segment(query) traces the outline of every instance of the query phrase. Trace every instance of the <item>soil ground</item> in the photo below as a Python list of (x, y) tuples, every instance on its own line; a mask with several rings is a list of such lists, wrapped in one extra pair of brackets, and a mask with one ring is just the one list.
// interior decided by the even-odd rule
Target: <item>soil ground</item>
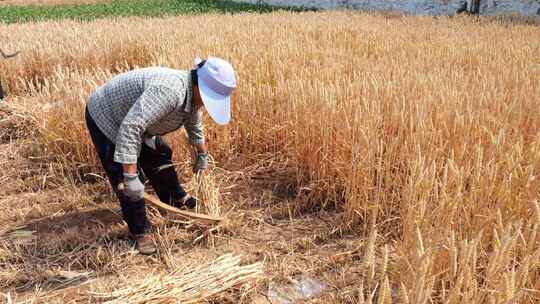
[(269, 284), (279, 284), (303, 274), (326, 283), (328, 287), (321, 296), (310, 301), (325, 303), (334, 302), (354, 302), (358, 292), (355, 287), (361, 278), (360, 251), (363, 242), (356, 236), (338, 231), (340, 215), (324, 211), (296, 216), (291, 211), (296, 203), (294, 197), (284, 195), (270, 186), (248, 180), (228, 179), (228, 185), (222, 185), (224, 204), (230, 206), (235, 205), (235, 209), (227, 215), (228, 225), (215, 233), (173, 222), (174, 217), (149, 208), (160, 253), (149, 257), (136, 254), (127, 235), (118, 205), (105, 182), (99, 176), (94, 182), (66, 184), (66, 180), (56, 173), (54, 167), (48, 160), (32, 159), (27, 156), (28, 144), (23, 140), (2, 143), (0, 147), (0, 169), (2, 173), (0, 195), (0, 257), (6, 268), (0, 274), (1, 287), (0, 292), (13, 301), (28, 301), (48, 303), (80, 303), (89, 301), (88, 291), (100, 291), (125, 287), (128, 282), (152, 273), (166, 273), (175, 265), (189, 265), (211, 260), (225, 253), (241, 254), (245, 263), (263, 261), (266, 275), (248, 295), (242, 295), (238, 289), (219, 296), (216, 302), (270, 303), (267, 297)]

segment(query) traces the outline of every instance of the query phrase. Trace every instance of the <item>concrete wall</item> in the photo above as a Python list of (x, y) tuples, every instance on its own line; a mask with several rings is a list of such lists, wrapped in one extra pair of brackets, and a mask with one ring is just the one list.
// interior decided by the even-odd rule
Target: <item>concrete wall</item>
[[(465, 5), (470, 8), (472, 0), (233, 0), (238, 2), (261, 3), (284, 6), (295, 6), (314, 7), (326, 9), (348, 8), (352, 9), (369, 10), (387, 10), (398, 11), (418, 15), (452, 15)], [(480, 0), (480, 14), (485, 15), (510, 14), (519, 14), (525, 16), (540, 16), (540, 0)]]

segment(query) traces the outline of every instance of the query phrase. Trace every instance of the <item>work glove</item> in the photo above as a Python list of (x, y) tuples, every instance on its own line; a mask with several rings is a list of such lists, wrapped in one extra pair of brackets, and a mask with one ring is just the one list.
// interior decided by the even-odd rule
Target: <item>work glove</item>
[(197, 157), (193, 171), (196, 173), (197, 173), (208, 168), (208, 153), (199, 152), (197, 155)]
[(143, 199), (144, 189), (144, 185), (139, 178), (138, 174), (134, 174), (124, 173), (124, 189), (123, 191), (129, 200), (134, 202)]
[(157, 148), (157, 144), (156, 141), (157, 137), (155, 136), (151, 136), (153, 137), (144, 137), (144, 141), (147, 146), (154, 150), (158, 149)]
[(185, 195), (185, 196), (181, 198), (173, 196), (172, 200), (170, 205), (180, 209), (185, 209), (183, 208), (191, 209), (195, 208), (197, 205), (197, 199), (188, 194)]

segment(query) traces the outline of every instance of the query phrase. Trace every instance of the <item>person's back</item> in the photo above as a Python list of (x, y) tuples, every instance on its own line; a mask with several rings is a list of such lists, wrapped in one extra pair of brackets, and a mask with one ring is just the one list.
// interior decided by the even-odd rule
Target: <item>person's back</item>
[(89, 99), (88, 108), (90, 114), (104, 134), (113, 142), (116, 140), (117, 133), (123, 120), (136, 101), (143, 93), (151, 88), (156, 88), (167, 94), (168, 102), (172, 103), (171, 107), (180, 108), (184, 103), (189, 73), (185, 71), (161, 67), (151, 67), (130, 71), (116, 76), (96, 90)]

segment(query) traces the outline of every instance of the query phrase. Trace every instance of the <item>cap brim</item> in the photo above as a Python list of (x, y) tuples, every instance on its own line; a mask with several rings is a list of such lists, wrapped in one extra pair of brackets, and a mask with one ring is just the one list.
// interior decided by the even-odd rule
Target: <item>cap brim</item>
[(221, 95), (215, 92), (208, 87), (204, 82), (199, 79), (199, 91), (204, 105), (207, 111), (210, 116), (217, 124), (221, 125), (225, 125), (229, 123), (231, 118), (231, 100), (230, 96)]

